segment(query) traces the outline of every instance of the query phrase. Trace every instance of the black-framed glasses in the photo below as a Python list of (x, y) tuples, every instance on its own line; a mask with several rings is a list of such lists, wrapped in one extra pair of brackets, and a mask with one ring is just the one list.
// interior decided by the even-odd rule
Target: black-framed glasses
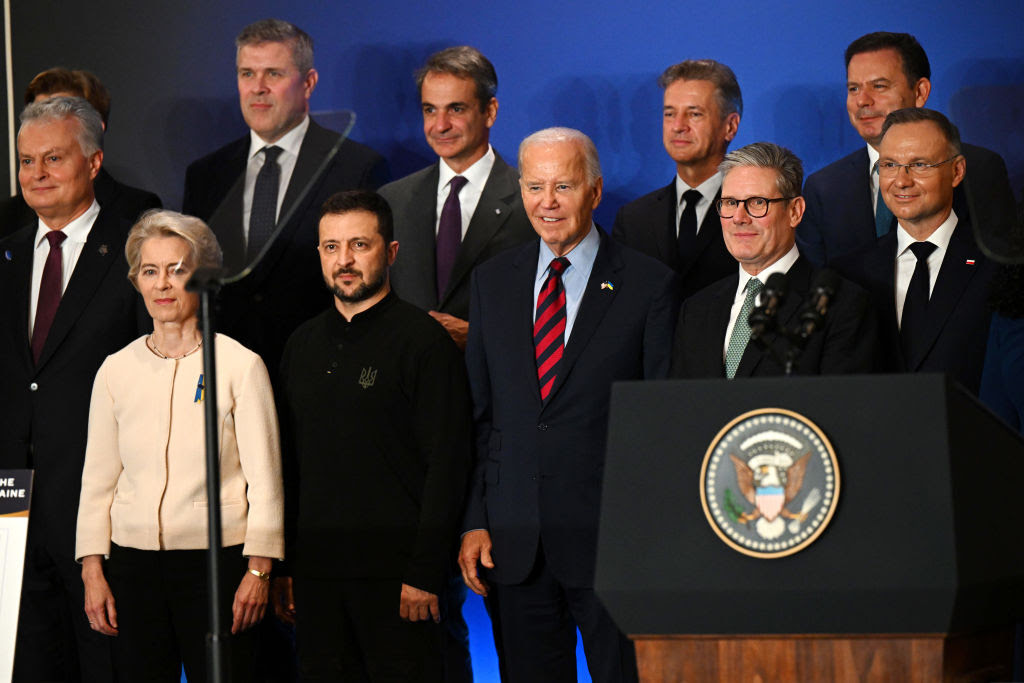
[(961, 155), (958, 153), (945, 160), (932, 164), (919, 161), (906, 164), (900, 164), (890, 160), (876, 162), (879, 177), (892, 177), (898, 174), (901, 169), (906, 169), (908, 174), (917, 177), (926, 177), (931, 175), (935, 172), (937, 168), (955, 159)]
[(718, 200), (715, 205), (718, 215), (722, 218), (728, 219), (733, 217), (738, 209), (739, 205), (743, 205), (748, 215), (755, 218), (764, 217), (768, 212), (772, 203), (786, 201), (797, 198), (794, 196), (789, 197), (772, 198), (758, 197), (749, 197), (745, 199), (740, 199), (725, 197)]

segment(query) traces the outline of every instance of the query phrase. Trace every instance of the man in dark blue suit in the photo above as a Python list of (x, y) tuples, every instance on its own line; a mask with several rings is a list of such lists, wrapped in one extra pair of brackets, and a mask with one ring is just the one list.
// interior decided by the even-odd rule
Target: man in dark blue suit
[[(875, 32), (861, 37), (851, 43), (845, 53), (847, 76), (847, 109), (851, 124), (866, 143), (865, 147), (836, 161), (808, 177), (803, 192), (807, 205), (804, 218), (797, 232), (797, 243), (802, 254), (818, 266), (871, 243), (895, 229), (895, 220), (880, 196), (878, 176), (875, 170), (883, 122), (888, 114), (900, 108), (925, 106), (931, 90), (930, 67), (926, 53), (914, 37), (904, 33)], [(954, 191), (954, 208), (962, 220), (987, 223), (987, 216), (1012, 216), (1013, 195), (1003, 159), (996, 153), (978, 146), (962, 145), (962, 153), (967, 171), (964, 180)], [(968, 206), (968, 197), (975, 199), (973, 207), (986, 215), (972, 216)], [(996, 234), (1000, 226), (984, 225)]]
[(835, 267), (869, 291), (880, 319), (885, 370), (893, 372), (946, 372), (976, 394), (979, 388), (991, 312), (986, 302), (995, 265), (985, 258), (974, 241), (971, 226), (956, 210), (953, 190), (964, 181), (967, 166), (962, 155), (958, 130), (941, 113), (926, 109), (908, 108), (889, 113), (881, 130), (879, 173), (884, 201), (898, 221), (898, 228), (873, 244), (837, 261)]
[[(466, 510), (460, 564), (466, 584), (478, 594), (496, 593), (509, 682), (576, 681), (575, 628), (580, 628), (591, 676), (597, 682), (636, 681), (637, 675), (633, 646), (618, 629), (593, 590), (597, 534), (610, 391), (613, 381), (664, 377), (668, 369), (677, 296), (674, 274), (665, 265), (612, 241), (591, 220), (601, 198), (602, 178), (596, 150), (588, 137), (573, 129), (557, 128), (537, 132), (524, 140), (519, 151), (523, 205), (540, 240), (505, 252), (477, 268), (473, 276), (467, 356), (476, 423), (476, 463)], [(479, 564), (488, 570), (487, 582), (479, 574)]]
[(676, 173), (669, 185), (641, 197), (622, 207), (617, 214), (612, 233), (615, 239), (663, 262), (679, 273), (680, 297), (684, 299), (732, 272), (736, 264), (726, 248), (714, 206), (721, 195), (722, 176), (718, 169), (732, 140), (736, 136), (743, 108), (740, 88), (732, 69), (718, 61), (706, 60), (685, 60), (667, 68), (657, 81), (663, 89), (663, 145), (676, 166)]

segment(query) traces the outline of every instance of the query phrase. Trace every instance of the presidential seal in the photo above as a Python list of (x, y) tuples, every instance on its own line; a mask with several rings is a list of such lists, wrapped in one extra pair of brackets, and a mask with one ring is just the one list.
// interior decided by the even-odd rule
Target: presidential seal
[(759, 409), (738, 416), (721, 430), (708, 448), (702, 464), (700, 487), (702, 506), (712, 529), (727, 545), (744, 554), (760, 558), (777, 558), (799, 552), (816, 540), (828, 525), (836, 508), (840, 486), (840, 475), (834, 450), (822, 431), (804, 416), (784, 409)]

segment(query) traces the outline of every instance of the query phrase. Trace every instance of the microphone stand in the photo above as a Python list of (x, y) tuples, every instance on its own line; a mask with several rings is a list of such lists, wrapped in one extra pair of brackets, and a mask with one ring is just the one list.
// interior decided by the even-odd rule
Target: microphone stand
[[(221, 620), (220, 607), (221, 596), (219, 552), (222, 546), (220, 466), (217, 420), (217, 393), (215, 351), (215, 318), (212, 305), (213, 298), (222, 287), (239, 282), (246, 278), (265, 257), (283, 227), (290, 221), (334, 159), (355, 122), (355, 114), (351, 112), (340, 112), (339, 137), (318, 166), (313, 176), (288, 210), (278, 221), (274, 231), (255, 259), (236, 275), (225, 277), (223, 268), (198, 269), (186, 285), (186, 290), (198, 292), (200, 301), (200, 316), (202, 331), (204, 423), (206, 460), (206, 484), (208, 511), (208, 542), (207, 567), (209, 631), (207, 635), (207, 673), (209, 683), (222, 683), (227, 680), (224, 648), (228, 635)], [(238, 182), (244, 182), (244, 173)]]

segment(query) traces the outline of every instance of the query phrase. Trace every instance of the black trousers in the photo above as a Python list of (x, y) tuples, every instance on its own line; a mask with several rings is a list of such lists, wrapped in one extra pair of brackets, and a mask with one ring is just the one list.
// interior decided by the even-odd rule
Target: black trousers
[(13, 681), (20, 683), (58, 682), (63, 683), (109, 683), (115, 679), (111, 651), (113, 638), (95, 632), (89, 627), (84, 608), (84, 588), (81, 577), (81, 568), (71, 556), (60, 557), (52, 553), (34, 537), (30, 526), (25, 563), (15, 650)]
[(350, 683), (441, 683), (443, 676), (443, 626), (432, 621), (404, 622), (399, 615), (401, 581), (396, 579), (382, 580), (357, 580), (323, 579), (296, 576), (294, 582), (298, 655), (303, 683), (339, 682)]
[[(182, 663), (189, 683), (204, 683), (207, 679), (207, 634), (209, 630), (206, 550), (180, 550), (146, 551), (113, 545), (105, 572), (115, 600), (119, 634), (114, 640), (115, 663), (121, 680), (133, 683), (156, 682), (179, 683)], [(221, 549), (220, 554), (221, 619), (225, 633), (229, 633), (232, 620), (231, 607), (235, 593), (248, 565), (240, 545)], [(251, 678), (251, 633), (224, 637), (227, 680), (248, 683)]]
[(638, 677), (634, 646), (617, 627), (592, 588), (566, 587), (550, 572), (541, 547), (534, 567), (526, 581), (517, 585), (492, 584), (492, 591), (496, 591), (505, 661), (503, 683), (573, 683), (577, 681), (575, 650), (577, 625), (580, 631), (589, 670), (593, 683), (637, 683)]

